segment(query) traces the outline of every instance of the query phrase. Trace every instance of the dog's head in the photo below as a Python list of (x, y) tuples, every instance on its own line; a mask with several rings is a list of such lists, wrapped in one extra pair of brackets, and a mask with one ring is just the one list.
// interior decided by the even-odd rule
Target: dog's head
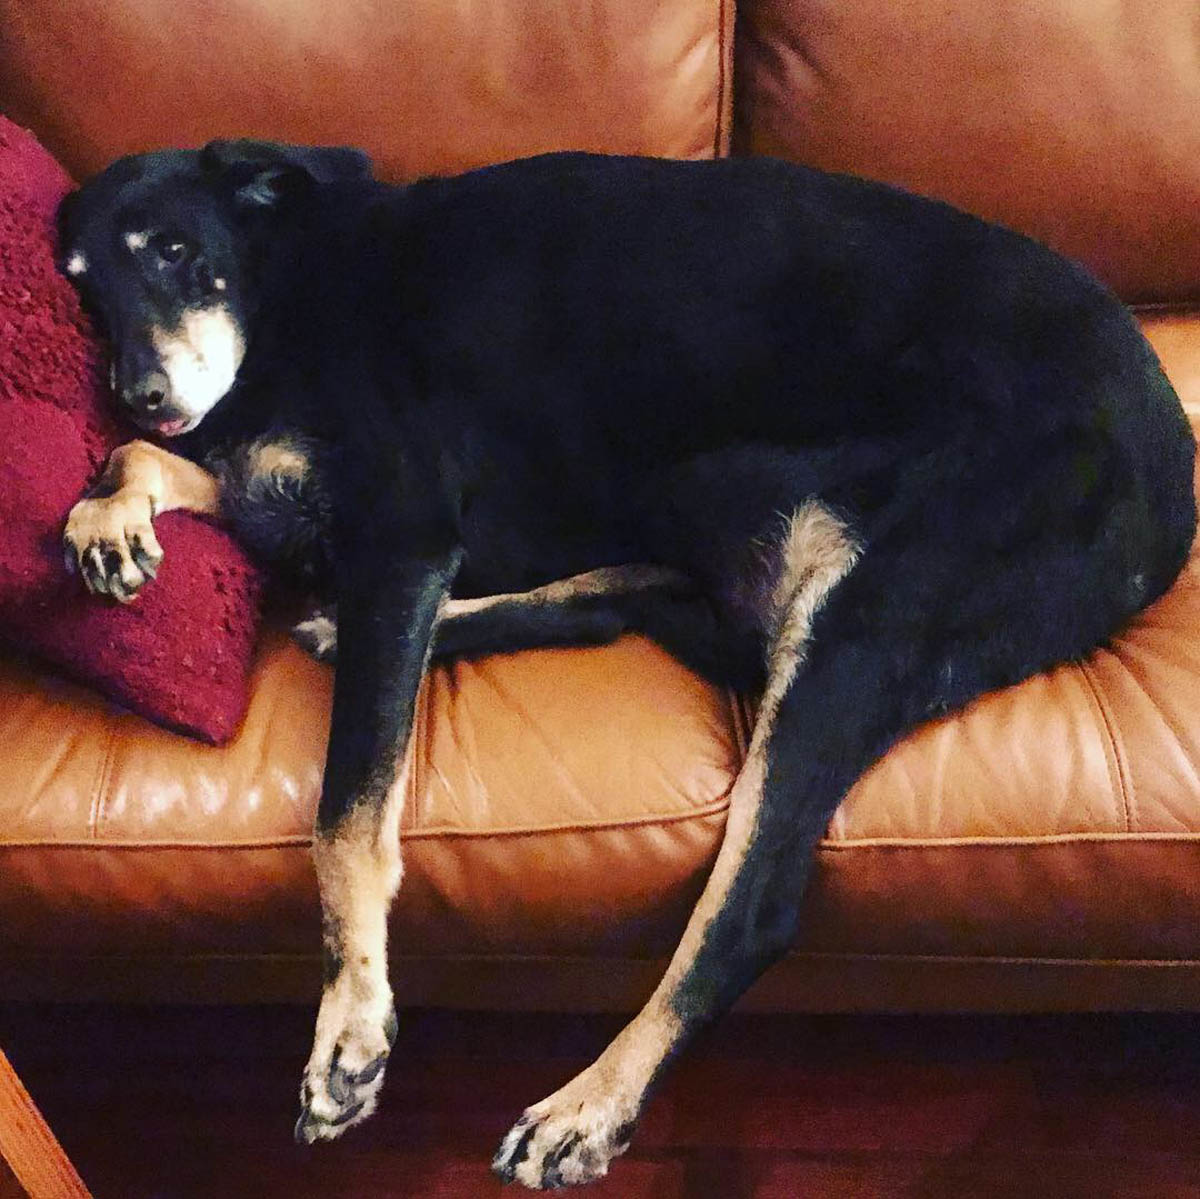
[(232, 387), (244, 357), (255, 307), (253, 246), (275, 216), (312, 187), (337, 180), (370, 177), (370, 160), (362, 152), (346, 148), (289, 146), (249, 141), (216, 141), (199, 150), (167, 150), (121, 158), (65, 200), (60, 215), (60, 265), (112, 342), (111, 382), (115, 397), (142, 428), (171, 437), (193, 430)]

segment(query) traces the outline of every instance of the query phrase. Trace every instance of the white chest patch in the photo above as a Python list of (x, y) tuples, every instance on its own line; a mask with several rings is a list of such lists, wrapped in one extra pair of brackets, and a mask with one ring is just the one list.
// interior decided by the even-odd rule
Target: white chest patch
[(161, 368), (169, 380), (175, 405), (191, 420), (198, 421), (223, 397), (232, 385), (245, 354), (245, 343), (238, 325), (224, 306), (188, 309), (175, 330), (152, 329), (151, 339), (160, 360)]

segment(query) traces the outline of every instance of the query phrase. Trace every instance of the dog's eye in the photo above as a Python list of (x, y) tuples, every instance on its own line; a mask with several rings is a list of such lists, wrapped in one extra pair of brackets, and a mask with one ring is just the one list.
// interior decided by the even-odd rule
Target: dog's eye
[(165, 263), (173, 265), (180, 262), (186, 257), (188, 250), (186, 243), (170, 238), (164, 238), (157, 242), (155, 248), (158, 255)]

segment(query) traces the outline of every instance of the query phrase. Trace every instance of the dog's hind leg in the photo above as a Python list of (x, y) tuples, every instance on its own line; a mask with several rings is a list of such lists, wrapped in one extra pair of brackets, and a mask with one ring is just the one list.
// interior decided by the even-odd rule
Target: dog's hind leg
[(814, 615), (854, 565), (860, 549), (851, 530), (821, 504), (812, 501), (800, 507), (787, 525), (771, 623), (768, 679), (746, 760), (732, 790), (725, 836), (709, 879), (663, 979), (645, 1007), (594, 1064), (552, 1096), (528, 1109), (504, 1140), (492, 1164), (500, 1178), (539, 1188), (589, 1181), (606, 1173), (609, 1161), (625, 1150), (647, 1093), (667, 1061), (697, 1029), (724, 1009), (762, 968), (786, 946), (798, 902), (803, 856), (820, 834), (843, 789), (814, 788), (809, 809), (796, 811), (789, 796), (802, 781), (779, 772), (772, 748), (793, 736), (797, 722), (814, 731), (819, 722), (816, 709), (800, 719), (790, 696), (806, 654)]
[[(447, 599), (441, 607), (434, 633), (432, 658), (471, 657), (540, 647), (603, 644), (616, 639), (621, 633), (641, 626), (641, 614), (646, 604), (670, 605), (696, 600), (695, 586), (677, 570), (650, 564), (631, 564), (597, 569), (526, 591), (467, 599)], [(334, 606), (316, 608), (291, 629), (293, 638), (318, 661), (337, 661), (337, 618)]]
[[(1035, 503), (1011, 554), (997, 556), (987, 524), (964, 504), (953, 481), (937, 494), (926, 494), (922, 511), (902, 513), (859, 552), (854, 532), (818, 503), (803, 504), (790, 523), (776, 588), (778, 613), (769, 625), (767, 684), (746, 759), (731, 791), (725, 834), (714, 867), (663, 978), (643, 1009), (593, 1064), (547, 1099), (528, 1108), (501, 1144), (492, 1166), (500, 1178), (538, 1188), (588, 1181), (606, 1173), (610, 1160), (625, 1150), (645, 1100), (670, 1060), (705, 1026), (728, 1009), (757, 976), (792, 944), (813, 850), (836, 807), (858, 777), (899, 738), (926, 720), (1088, 649), (1114, 627), (1120, 612), (1104, 599), (1116, 593), (1129, 565), (1120, 539), (1083, 555), (1066, 553), (1062, 533)], [(1029, 489), (1019, 478), (1011, 484), (1018, 495)]]
[(599, 568), (523, 592), (471, 599), (450, 599), (443, 607), (435, 633), (433, 657), (467, 657), (541, 647), (607, 643), (634, 626), (627, 605), (636, 600), (669, 603), (696, 595), (695, 585), (677, 570), (653, 564), (629, 564)]

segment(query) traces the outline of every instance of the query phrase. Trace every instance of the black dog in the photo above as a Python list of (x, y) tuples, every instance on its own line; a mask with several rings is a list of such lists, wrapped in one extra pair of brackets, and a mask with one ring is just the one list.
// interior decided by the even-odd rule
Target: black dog
[(1175, 579), (1194, 536), (1193, 443), (1176, 397), (1128, 313), (1081, 270), (1028, 239), (895, 189), (761, 159), (694, 164), (559, 154), (397, 188), (377, 183), (356, 151), (218, 143), (121, 160), (84, 187), (63, 212), (63, 264), (113, 341), (115, 395), (132, 418), (191, 462), (140, 441), (114, 455), (101, 493), (73, 512), (66, 542), (92, 589), (128, 601), (157, 565), (151, 519), (170, 505), (222, 511), (248, 541), (336, 608), (338, 646), (333, 723), (313, 846), (324, 911), (325, 983), (297, 1132), (303, 1140), (333, 1137), (372, 1111), (395, 1027), (385, 956), (385, 912), (401, 877), (397, 824), (414, 697), (430, 654), (611, 638), (624, 628), (642, 629), (707, 675), (764, 692), (713, 872), (658, 990), (594, 1065), (522, 1116), (496, 1153), (496, 1173), (536, 1188), (595, 1179), (625, 1147), (645, 1099), (670, 1058), (791, 944), (812, 846), (853, 781), (914, 725), (1096, 647)]

